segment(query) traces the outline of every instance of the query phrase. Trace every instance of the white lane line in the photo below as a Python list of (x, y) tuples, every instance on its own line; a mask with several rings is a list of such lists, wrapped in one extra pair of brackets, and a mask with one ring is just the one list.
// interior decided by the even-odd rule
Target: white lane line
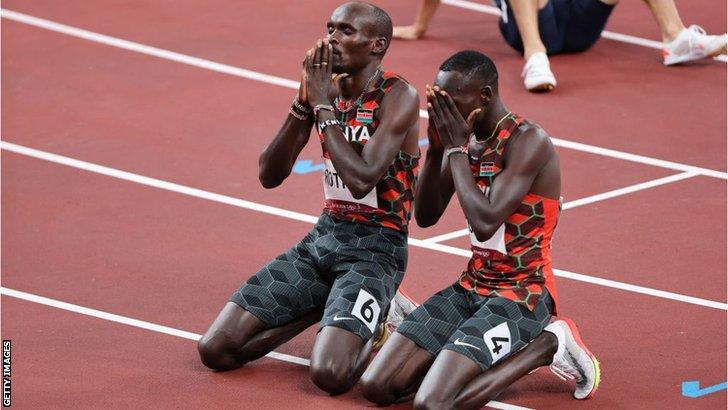
[[(0, 293), (7, 296), (56, 308), (109, 321), (182, 338), (194, 341), (200, 340), (201, 335), (194, 333), (141, 320), (131, 318), (61, 301), (41, 296), (4, 287), (0, 287)], [(310, 360), (295, 356), (275, 352), (271, 352), (265, 357), (305, 366), (310, 366)], [(499, 409), (510, 410), (531, 410), (531, 409), (497, 401), (490, 401), (487, 406)]]
[[(198, 341), (201, 335), (194, 333), (170, 327), (127, 317), (81, 306), (24, 292), (4, 287), (0, 287), (0, 292), (4, 295), (36, 303), (61, 309), (109, 321), (178, 337), (194, 341)], [(309, 360), (294, 356), (275, 352), (271, 352), (267, 356), (274, 359), (307, 366), (309, 365)]]
[[(210, 192), (107, 167), (50, 153), (33, 149), (4, 141), (0, 141), (0, 148), (7, 151), (112, 177), (199, 198), (286, 218), (315, 224), (319, 217), (304, 214)], [(580, 274), (554, 269), (555, 275), (585, 282), (688, 303), (724, 310), (728, 310), (728, 305), (724, 303), (683, 295)], [(413, 246), (465, 257), (471, 257), (470, 251), (436, 243), (431, 243), (409, 237), (409, 244)]]
[(0, 147), (5, 150), (40, 159), (120, 179), (199, 198), (205, 199), (238, 207), (309, 223), (314, 223), (318, 222), (318, 217), (235, 198), (177, 184), (124, 171), (41, 151), (25, 147), (4, 141), (0, 141)]
[(572, 201), (563, 204), (563, 209), (565, 210), (593, 203), (616, 197), (667, 184), (691, 178), (700, 175), (696, 172), (691, 171), (689, 172), (685, 172), (649, 181), (602, 193)]
[(462, 229), (458, 229), (457, 231), (448, 232), (441, 235), (437, 235), (429, 238), (423, 239), (422, 242), (429, 243), (435, 243), (446, 242), (452, 239), (459, 238), (470, 235), (470, 231), (466, 228)]
[(449, 241), (449, 240), (462, 237), (469, 235), (469, 230), (466, 228), (438, 235), (428, 238), (422, 240), (423, 242), (428, 243), (437, 243)]
[(0, 14), (3, 18), (78, 38), (147, 55), (156, 57), (213, 71), (293, 89), (299, 89), (299, 82), (261, 73), (187, 55), (109, 36), (70, 26), (39, 18), (5, 9), (1, 9)]
[[(94, 42), (177, 62), (197, 67), (252, 80), (297, 90), (299, 86), (299, 82), (211, 61), (108, 36), (66, 25), (4, 9), (0, 9), (0, 16), (7, 19)], [(682, 171), (696, 171), (703, 175), (724, 179), (728, 179), (728, 173), (648, 157), (556, 138), (551, 138), (554, 145), (566, 148), (639, 163)], [(420, 117), (427, 119), (426, 110), (420, 110)]]
[[(607, 39), (659, 50), (662, 50), (663, 46), (662, 42), (624, 34), (604, 30), (601, 36)], [(442, 3), (448, 5), (495, 16), (500, 17), (501, 13), (500, 9), (496, 7), (465, 0), (442, 0)], [(724, 62), (728, 62), (728, 56), (724, 55), (720, 55), (714, 59)]]
[(728, 303), (723, 303), (671, 292), (654, 289), (601, 278), (589, 276), (559, 269), (553, 269), (555, 276), (566, 278), (579, 281), (587, 281), (591, 283), (608, 287), (661, 298), (674, 300), (721, 310), (728, 311)]
[(530, 408), (519, 406), (501, 402), (493, 401), (491, 401), (485, 405), (487, 407), (504, 410), (531, 410)]
[(613, 158), (669, 169), (686, 172), (695, 172), (702, 175), (721, 179), (728, 180), (728, 173), (664, 160), (654, 158), (625, 152), (581, 143), (552, 137), (552, 143), (556, 146)]
[[(590, 196), (564, 203), (561, 210), (566, 210), (616, 197), (662, 185), (694, 177), (700, 175), (699, 173), (690, 171), (668, 176), (645, 182)], [(439, 235), (429, 238), (423, 240), (424, 242), (435, 243), (441, 242), (469, 235), (468, 228), (459, 230)]]
[[(655, 289), (586, 275), (559, 269), (553, 269), (555, 276), (627, 291), (631, 292), (698, 305), (721, 310), (728, 310), (728, 303), (724, 303), (670, 292)], [(471, 251), (438, 243), (427, 242), (411, 238), (410, 237), (409, 244), (415, 246), (469, 258), (471, 255)]]
[(475, 11), (500, 17), (501, 13), (500, 9), (496, 7), (464, 0), (441, 0), (443, 4), (461, 8), (473, 11)]

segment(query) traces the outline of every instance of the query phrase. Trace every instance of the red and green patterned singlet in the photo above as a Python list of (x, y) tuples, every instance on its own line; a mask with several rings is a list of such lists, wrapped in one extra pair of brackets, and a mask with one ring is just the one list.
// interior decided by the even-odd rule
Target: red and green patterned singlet
[[(389, 228), (407, 233), (411, 213), (420, 155), (414, 156), (400, 150), (389, 167), (374, 189), (361, 199), (355, 199), (339, 176), (330, 159), (330, 155), (323, 144), (325, 135), (318, 130), (322, 144), (324, 165), (323, 181), (325, 198), (324, 212), (337, 219), (342, 220)], [(392, 72), (384, 72), (375, 85), (375, 89), (365, 94), (360, 105), (347, 112), (342, 112), (344, 107), (334, 107), (336, 117), (344, 124), (343, 131), (345, 138), (359, 154), (371, 138), (387, 138), (387, 135), (380, 134), (374, 135), (380, 122), (379, 109), (382, 101), (398, 81), (407, 81)]]
[[(551, 241), (560, 210), (560, 201), (529, 193), (521, 200), (520, 205), (491, 238), (482, 242), (477, 240), (471, 229), (471, 249), (473, 254), (468, 264), (468, 269), (460, 276), (460, 283), (465, 289), (472, 290), (482, 295), (508, 298), (533, 310), (539, 297), (546, 288), (557, 305), (557, 297), (552, 269), (551, 248)], [(475, 159), (469, 156), (470, 168), (479, 188), (487, 195), (494, 180), (503, 169), (505, 152), (512, 133), (524, 122), (524, 118), (510, 113), (500, 124), (497, 130), (497, 140), (493, 148), (487, 148), (479, 158)]]

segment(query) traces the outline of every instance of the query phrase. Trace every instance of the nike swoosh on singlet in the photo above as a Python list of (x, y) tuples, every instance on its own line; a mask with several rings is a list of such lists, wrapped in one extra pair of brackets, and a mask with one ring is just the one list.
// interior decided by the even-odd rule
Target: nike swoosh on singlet
[(459, 339), (456, 339), (454, 342), (455, 346), (456, 345), (466, 346), (474, 348), (478, 350), (482, 350), (479, 347), (465, 342), (463, 342)]
[(348, 317), (338, 317), (338, 315), (335, 315), (333, 318), (334, 321), (349, 320), (355, 320), (354, 318)]

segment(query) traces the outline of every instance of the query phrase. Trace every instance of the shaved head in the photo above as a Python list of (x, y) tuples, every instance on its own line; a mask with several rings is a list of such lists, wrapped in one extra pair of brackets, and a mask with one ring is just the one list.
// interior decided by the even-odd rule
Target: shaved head
[(357, 17), (365, 21), (362, 27), (371, 38), (382, 38), (386, 40), (386, 45), (381, 53), (383, 57), (391, 41), (393, 30), (393, 25), (390, 17), (387, 12), (377, 6), (365, 2), (355, 1), (344, 4), (335, 10), (334, 13), (347, 11), (356, 13)]
[(498, 77), (498, 73), (495, 65), (491, 59), (485, 55), (479, 52), (471, 50), (465, 50), (457, 53), (445, 60), (440, 67), (440, 71), (449, 72), (457, 72), (461, 74), (466, 81), (475, 80), (481, 85), (489, 85), (493, 87), (497, 90)]

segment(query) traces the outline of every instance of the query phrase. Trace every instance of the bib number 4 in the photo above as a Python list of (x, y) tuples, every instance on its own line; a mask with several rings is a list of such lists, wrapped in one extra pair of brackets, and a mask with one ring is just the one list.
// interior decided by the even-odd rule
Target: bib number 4
[(505, 357), (510, 353), (512, 348), (511, 341), (511, 336), (508, 323), (504, 322), (484, 333), (483, 338), (485, 342), (492, 359), (492, 364)]

